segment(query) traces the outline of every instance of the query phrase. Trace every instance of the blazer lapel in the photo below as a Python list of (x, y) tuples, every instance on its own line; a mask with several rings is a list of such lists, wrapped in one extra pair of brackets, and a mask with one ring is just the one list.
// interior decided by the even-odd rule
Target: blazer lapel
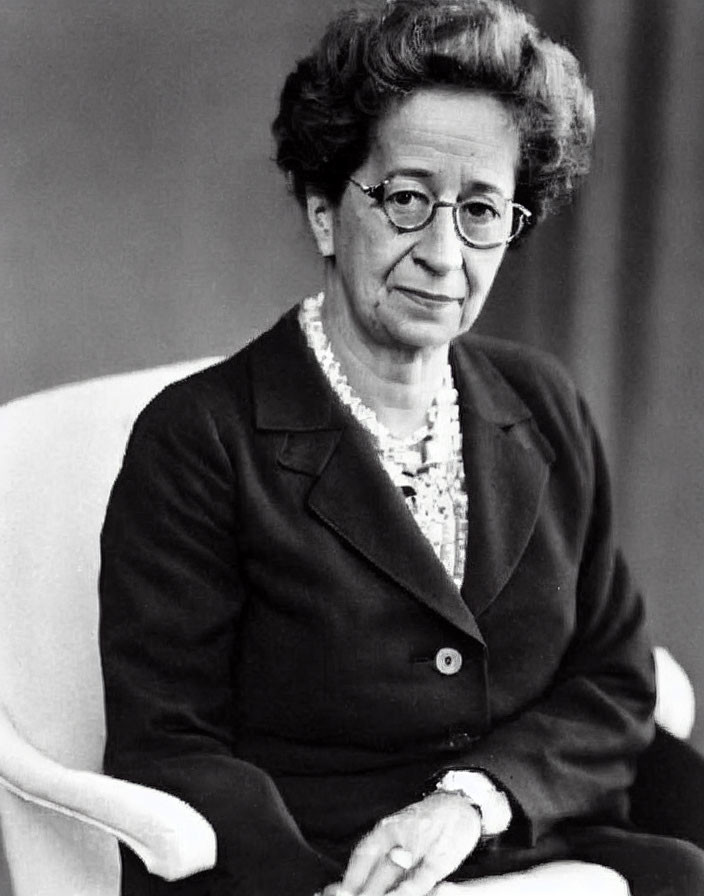
[(496, 598), (510, 577), (526, 547), (534, 528), (554, 452), (535, 425), (531, 412), (482, 351), (470, 351), (464, 345), (452, 348), (453, 371), (460, 395), (460, 415), (463, 437), (463, 453), (468, 501), (468, 546), (462, 596), (475, 615), (479, 616)]
[(361, 554), (419, 600), (470, 636), (483, 643), (476, 621), (427, 540), (419, 530), (400, 493), (381, 466), (368, 434), (357, 423), (352, 423), (343, 432), (337, 447), (310, 492), (308, 500), (311, 510)]

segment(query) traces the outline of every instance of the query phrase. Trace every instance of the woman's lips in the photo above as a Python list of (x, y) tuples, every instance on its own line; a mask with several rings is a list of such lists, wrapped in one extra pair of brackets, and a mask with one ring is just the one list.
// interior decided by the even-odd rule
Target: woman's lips
[(441, 293), (429, 292), (423, 289), (399, 286), (394, 289), (415, 300), (426, 304), (429, 303), (450, 305), (455, 304), (463, 305), (465, 296), (456, 297)]

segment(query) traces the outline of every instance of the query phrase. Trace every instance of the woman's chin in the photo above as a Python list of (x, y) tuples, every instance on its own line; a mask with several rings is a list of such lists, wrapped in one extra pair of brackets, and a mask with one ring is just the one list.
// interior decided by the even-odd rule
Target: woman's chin
[(394, 342), (411, 348), (422, 349), (446, 346), (456, 337), (469, 329), (476, 318), (476, 314), (467, 315), (466, 310), (458, 306), (435, 318), (403, 317), (395, 318), (382, 322), (384, 329)]
[(387, 326), (386, 331), (394, 343), (412, 349), (420, 350), (444, 347), (461, 332), (459, 315), (455, 320), (437, 321), (425, 321), (409, 320), (395, 321), (393, 326)]

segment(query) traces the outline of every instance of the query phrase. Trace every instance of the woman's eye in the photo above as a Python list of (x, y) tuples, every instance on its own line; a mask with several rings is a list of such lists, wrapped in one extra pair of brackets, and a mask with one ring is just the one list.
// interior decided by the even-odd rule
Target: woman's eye
[(386, 197), (386, 203), (400, 209), (425, 209), (429, 204), (429, 198), (422, 193), (412, 190), (397, 190)]
[(472, 200), (462, 205), (462, 212), (465, 217), (475, 223), (491, 223), (497, 220), (501, 215), (494, 206), (487, 202)]

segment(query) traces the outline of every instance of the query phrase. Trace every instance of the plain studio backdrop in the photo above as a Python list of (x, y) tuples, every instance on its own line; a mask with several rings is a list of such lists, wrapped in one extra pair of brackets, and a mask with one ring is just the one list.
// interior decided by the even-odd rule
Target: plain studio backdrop
[[(321, 270), (302, 218), (273, 163), (269, 128), (284, 75), (315, 39), (339, 0), (1, 0), (0, 19), (0, 402), (69, 381), (238, 349), (299, 298), (319, 288)], [(689, 672), (704, 706), (704, 449), (704, 225), (704, 5), (694, 0), (525, 0), (545, 30), (571, 44), (583, 61), (597, 97), (599, 125), (593, 174), (572, 208), (547, 223), (518, 251), (509, 253), (479, 328), (546, 348), (562, 359), (587, 395), (601, 429), (611, 464), (620, 538), (648, 600), (655, 639), (671, 648)], [(704, 723), (695, 729), (694, 743), (704, 747)]]

